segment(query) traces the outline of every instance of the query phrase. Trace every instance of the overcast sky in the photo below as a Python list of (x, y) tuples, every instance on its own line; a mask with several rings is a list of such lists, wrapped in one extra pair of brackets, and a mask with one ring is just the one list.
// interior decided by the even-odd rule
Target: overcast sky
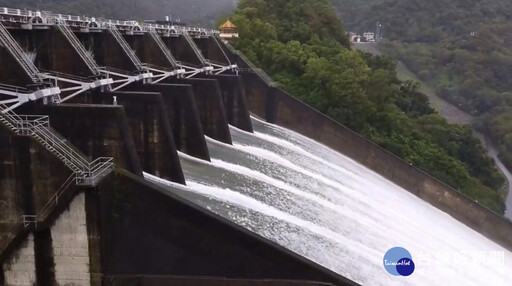
[(185, 22), (192, 24), (200, 23), (212, 25), (218, 19), (231, 13), (232, 9), (236, 6), (237, 0), (0, 0), (0, 6), (14, 8), (26, 8), (35, 10), (39, 7), (42, 10), (50, 10), (54, 12), (66, 14), (73, 14), (124, 19), (163, 19), (168, 15), (172, 14), (173, 19), (180, 19)]

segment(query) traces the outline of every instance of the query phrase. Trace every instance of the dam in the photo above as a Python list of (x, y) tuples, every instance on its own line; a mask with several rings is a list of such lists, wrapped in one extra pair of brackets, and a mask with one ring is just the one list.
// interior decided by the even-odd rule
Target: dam
[[(423, 253), (493, 253), (506, 262), (512, 260), (512, 223), (401, 160), (357, 134), (327, 118), (285, 92), (240, 53), (219, 39), (217, 31), (169, 24), (144, 23), (0, 8), (0, 82), (2, 167), (0, 201), (0, 285), (411, 285), (459, 284), (468, 285), (510, 285), (510, 264), (499, 265), (470, 263), (465, 272), (452, 265), (437, 273), (435, 257), (429, 265), (419, 263)], [(408, 248), (419, 266), (409, 281), (386, 274), (381, 262), (385, 252), (396, 245)]]

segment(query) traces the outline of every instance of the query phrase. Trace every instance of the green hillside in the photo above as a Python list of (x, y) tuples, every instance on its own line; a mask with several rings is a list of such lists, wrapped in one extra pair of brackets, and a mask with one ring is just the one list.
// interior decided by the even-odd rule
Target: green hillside
[(350, 31), (359, 31), (373, 30), (378, 20), (383, 26), (383, 32), (386, 42), (382, 47), (385, 52), (401, 60), (420, 78), (435, 88), (439, 95), (465, 111), (479, 118), (476, 128), (490, 135), (499, 146), (500, 156), (509, 168), (512, 169), (512, 120), (512, 79), (512, 14), (512, 2), (503, 0), (469, 1), (418, 1), (390, 0), (376, 1), (332, 0)]
[(376, 22), (380, 21), (385, 27), (385, 36), (391, 40), (399, 40), (405, 42), (436, 42), (448, 38), (452, 38), (461, 40), (468, 37), (471, 32), (478, 31), (482, 28), (491, 24), (500, 22), (505, 23), (511, 21), (512, 2), (505, 0), (433, 0), (429, 1), (409, 0), (331, 0), (343, 19), (349, 30), (362, 31), (374, 29)]
[(496, 190), (503, 184), (504, 180), (478, 140), (472, 136), (470, 128), (449, 124), (429, 106), (427, 97), (419, 92), (415, 82), (400, 82), (396, 76), (396, 62), (388, 57), (376, 57), (350, 49), (342, 24), (331, 4), (328, 0), (307, 1), (303, 0), (241, 0), (237, 9), (229, 18), (239, 27), (240, 38), (232, 44), (247, 55), (255, 64), (261, 67), (285, 89), (332, 118), (360, 133), (407, 161), (498, 212), (503, 213), (503, 201)]

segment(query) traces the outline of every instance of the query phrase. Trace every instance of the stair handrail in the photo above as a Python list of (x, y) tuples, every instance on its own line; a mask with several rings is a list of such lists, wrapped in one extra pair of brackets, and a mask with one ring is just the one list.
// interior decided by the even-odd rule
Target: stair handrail
[(130, 71), (125, 70), (112, 67), (107, 67), (106, 71), (109, 72), (120, 74), (126, 76), (136, 76), (137, 74), (136, 72)]
[(31, 130), (35, 127), (49, 127), (49, 117), (47, 116), (33, 115), (19, 115), (17, 116), (21, 118), (20, 124), (19, 122), (20, 128), (20, 130), (23, 135), (30, 135)]
[(100, 157), (95, 160), (90, 162), (82, 156), (82, 155), (75, 151), (65, 143), (66, 141), (59, 138), (52, 132), (46, 127), (38, 125), (34, 125), (31, 127), (35, 130), (35, 134), (46, 138), (52, 142), (51, 146), (59, 151), (63, 155), (68, 155), (64, 157), (70, 161), (74, 162), (76, 167), (81, 170), (80, 174), (85, 178), (93, 177), (97, 176), (98, 171), (103, 172), (102, 168), (107, 168), (113, 165), (113, 158), (109, 157)]
[(144, 66), (140, 60), (135, 54), (135, 53), (123, 37), (115, 24), (109, 24), (111, 25), (107, 25), (107, 28), (111, 33), (124, 51), (138, 70), (144, 70)]
[(173, 55), (172, 54), (169, 49), (162, 40), (158, 33), (155, 29), (151, 28), (150, 30), (149, 28), (149, 33), (154, 40), (157, 44), (160, 49), (163, 53), (166, 58), (171, 64), (172, 67), (177, 67), (177, 62)]
[(32, 115), (25, 115), (21, 116), (10, 110), (8, 106), (3, 103), (0, 103), (0, 109), (2, 110), (1, 114), (14, 126), (15, 130), (16, 128), (15, 132), (20, 133), (24, 135), (29, 135), (27, 133), (31, 125), (44, 126), (49, 126), (49, 120), (48, 116)]
[(146, 67), (150, 70), (157, 70), (166, 72), (170, 72), (175, 71), (175, 68), (169, 67), (164, 67), (152, 64), (146, 64)]
[[(95, 160), (90, 162), (76, 151), (66, 144), (66, 140), (58, 137), (50, 129), (49, 120), (49, 116), (27, 115), (18, 115), (11, 110), (8, 110), (5, 104), (0, 103), (0, 107), (5, 109), (1, 112), (0, 119), (7, 127), (13, 129), (18, 134), (31, 136), (40, 142), (43, 146), (56, 155), (73, 171), (73, 175), (76, 179), (76, 184), (82, 183), (92, 185), (96, 185), (98, 179), (110, 170), (114, 166), (113, 158), (107, 157), (100, 157)], [(38, 216), (28, 216), (23, 216), (23, 220), (25, 227), (29, 221), (37, 223)], [(62, 192), (57, 192), (57, 196)]]
[[(100, 157), (95, 160), (90, 162), (77, 152), (67, 145), (65, 139), (61, 139), (48, 129), (49, 127), (49, 116), (27, 115), (18, 115), (11, 111), (5, 113), (1, 113), (13, 123), (17, 123), (16, 125), (22, 130), (30, 130), (31, 134), (23, 131), (24, 135), (31, 135), (38, 137), (57, 151), (60, 155), (64, 156), (66, 160), (70, 161), (80, 172), (74, 172), (78, 177), (87, 178), (96, 178), (113, 166), (113, 158), (109, 157)], [(34, 120), (30, 120), (27, 118), (35, 118)]]
[(113, 158), (109, 157), (100, 157), (90, 163), (90, 172), (92, 173), (96, 173), (100, 171), (102, 167), (104, 167), (106, 164), (111, 163), (113, 162)]
[(64, 140), (62, 140), (49, 130), (49, 116), (25, 115), (21, 116), (10, 110), (8, 108), (5, 104), (0, 103), (0, 107), (4, 110), (1, 114), (14, 126), (16, 134), (28, 135), (41, 138), (39, 139), (53, 148), (78, 169), (86, 172), (90, 170), (90, 163), (78, 153), (66, 144)]
[(55, 149), (75, 166), (75, 167), (83, 172), (87, 172), (89, 168), (89, 161), (83, 158), (80, 154), (64, 143), (65, 141), (57, 137), (54, 133), (50, 131), (46, 128), (38, 126), (38, 127), (33, 126), (34, 135), (40, 137), (41, 140), (48, 144)]
[(214, 60), (208, 59), (208, 62), (213, 65), (221, 66), (225, 67), (223, 66), (229, 66), (232, 64), (226, 65), (226, 63), (219, 62)]
[(0, 82), (0, 87), (2, 90), (13, 91), (11, 92), (22, 93), (30, 93), (31, 91), (29, 89), (17, 86), (12, 85), (2, 84)]
[(87, 167), (86, 160), (74, 153), (77, 153), (65, 145), (63, 140), (56, 140), (47, 135), (51, 132), (40, 131), (45, 129), (41, 128), (34, 128), (37, 130), (31, 135), (42, 141), (43, 144), (47, 144), (50, 147), (54, 149), (57, 154), (62, 156), (65, 164), (69, 167), (74, 171), (78, 172), (79, 171), (83, 173)]
[(35, 137), (39, 137), (44, 143), (46, 143), (54, 149), (75, 167), (79, 172), (75, 170), (75, 174), (82, 179), (90, 179), (94, 180), (101, 175), (111, 167), (113, 166), (113, 158), (109, 157), (100, 157), (95, 160), (90, 162), (81, 155), (66, 144), (65, 145), (66, 140), (61, 139), (48, 129), (49, 127), (49, 116), (27, 115), (18, 115), (11, 111), (9, 111), (1, 114), (5, 117), (24, 135), (31, 135)]
[(11, 54), (31, 79), (35, 83), (43, 83), (43, 79), (39, 76), (39, 72), (37, 68), (27, 56), (16, 41), (11, 35), (2, 23), (0, 21), (0, 39), (4, 45)]
[(216, 35), (212, 35), (211, 37), (212, 37), (219, 48), (223, 54), (225, 58), (228, 62), (230, 66), (232, 65), (230, 60), (226, 53), (225, 52), (222, 46), (219, 42)]
[(206, 59), (202, 54), (202, 53), (194, 41), (190, 36), (188, 32), (184, 32), (183, 35), (188, 43), (191, 47), (198, 58), (200, 60), (201, 64), (206, 65), (208, 64)]
[(66, 20), (58, 18), (55, 18), (56, 22), (56, 25), (62, 33), (68, 40), (75, 50), (83, 60), (90, 70), (94, 75), (100, 75), (99, 67), (95, 61), (82, 44), (78, 39), (71, 29), (67, 26)]
[(114, 164), (113, 159), (114, 158), (108, 157), (101, 157), (90, 163), (92, 164), (90, 166), (90, 170), (87, 174), (86, 179), (91, 180), (92, 184), (95, 185), (96, 183), (97, 178), (99, 178), (103, 176), (106, 172), (112, 168)]
[(9, 107), (3, 103), (0, 103), (1, 111), (2, 109), (2, 114), (8, 117), (14, 119), (12, 120), (17, 120), (21, 121), (22, 120), (20, 116), (13, 112), (14, 111), (9, 110)]
[(67, 79), (79, 82), (90, 82), (94, 81), (93, 78), (97, 77), (97, 75), (86, 77), (75, 75), (65, 73), (54, 71), (46, 70), (42, 69), (40, 70), (42, 74), (48, 74), (48, 75), (64, 79)]
[(73, 183), (77, 183), (79, 179), (75, 173), (72, 173), (68, 178), (55, 193), (44, 206), (40, 210), (37, 215), (23, 215), (22, 218), (23, 224), (26, 228), (31, 222), (37, 224), (37, 221), (44, 221), (49, 214), (50, 214), (52, 209), (54, 205), (58, 205), (59, 199), (65, 191), (67, 191)]

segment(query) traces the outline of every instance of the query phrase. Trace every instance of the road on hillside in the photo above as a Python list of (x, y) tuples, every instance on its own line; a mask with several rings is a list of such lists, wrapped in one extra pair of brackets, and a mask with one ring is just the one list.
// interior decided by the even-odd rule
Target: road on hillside
[[(433, 89), (428, 86), (422, 81), (401, 62), (397, 61), (397, 75), (400, 80), (413, 80), (421, 83), (420, 91), (428, 96), (431, 106), (445, 118), (449, 122), (454, 124), (471, 125), (473, 124), (474, 118), (469, 114), (461, 110), (454, 105), (446, 101), (438, 96)], [(503, 192), (506, 197), (506, 209), (505, 216), (512, 221), (512, 174), (505, 166), (498, 157), (498, 153), (495, 147), (487, 137), (479, 132), (474, 131), (475, 135), (480, 139), (486, 148), (490, 157), (494, 159), (498, 167), (507, 179), (507, 186), (505, 191)], [(376, 55), (382, 55), (382, 52), (378, 48), (378, 44), (374, 43), (353, 43), (352, 47), (359, 50)]]

